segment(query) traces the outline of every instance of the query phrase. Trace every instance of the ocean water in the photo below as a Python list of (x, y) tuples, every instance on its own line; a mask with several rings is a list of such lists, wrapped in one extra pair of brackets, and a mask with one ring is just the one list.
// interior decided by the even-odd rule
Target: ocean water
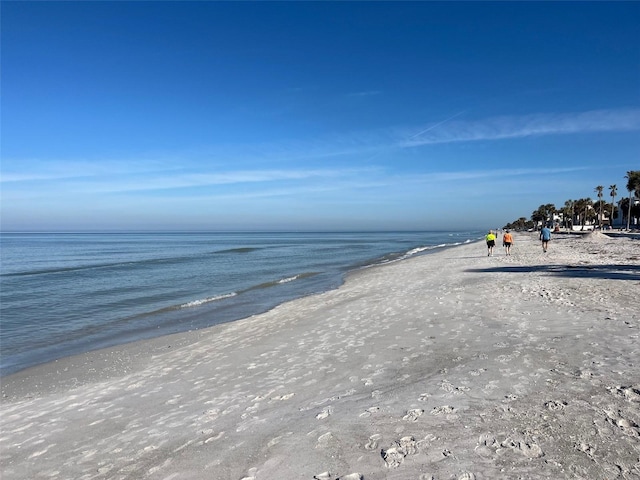
[(31, 366), (95, 349), (162, 335), (206, 327), (263, 312), (285, 301), (338, 287), (347, 271), (400, 259), (481, 238), (483, 232), (463, 232), (307, 233), (169, 233), (65, 234), (0, 233), (0, 375), (10, 374)]

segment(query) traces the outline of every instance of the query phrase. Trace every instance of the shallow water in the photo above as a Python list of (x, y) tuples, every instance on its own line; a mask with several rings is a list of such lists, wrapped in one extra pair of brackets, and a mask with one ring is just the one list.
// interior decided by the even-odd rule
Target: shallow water
[(338, 287), (346, 271), (427, 252), (433, 249), (479, 239), (482, 232), (464, 232), (304, 233), (172, 233), (62, 234), (2, 233), (0, 239), (2, 268), (0, 275), (0, 371), (2, 375), (58, 358), (116, 344), (214, 325), (265, 311), (284, 301)]

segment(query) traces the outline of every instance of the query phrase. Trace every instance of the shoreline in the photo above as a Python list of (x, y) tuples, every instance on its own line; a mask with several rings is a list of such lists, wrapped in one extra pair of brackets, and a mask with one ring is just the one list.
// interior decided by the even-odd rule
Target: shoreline
[[(183, 348), (199, 340), (200, 336), (210, 329), (262, 315), (282, 305), (302, 299), (319, 295), (339, 289), (350, 278), (370, 269), (378, 268), (424, 256), (428, 256), (449, 249), (482, 242), (478, 240), (448, 245), (437, 245), (415, 254), (408, 256), (399, 255), (391, 260), (363, 265), (345, 272), (339, 285), (333, 288), (291, 299), (276, 305), (268, 310), (232, 320), (223, 321), (210, 326), (156, 336), (145, 337), (138, 339), (61, 357), (50, 361), (28, 366), (0, 377), (1, 396), (6, 399), (9, 395), (4, 390), (12, 390), (11, 397), (26, 395), (34, 396), (29, 386), (29, 379), (45, 377), (50, 381), (36, 383), (40, 386), (35, 395), (41, 395), (80, 386), (96, 378), (104, 379), (119, 375), (124, 371), (135, 369), (138, 359), (145, 359), (166, 349), (179, 347)], [(51, 377), (57, 378), (57, 382), (50, 382)]]
[[(171, 304), (148, 310), (140, 310), (128, 316), (117, 317), (105, 323), (99, 316), (82, 327), (91, 331), (90, 336), (82, 336), (75, 330), (70, 330), (70, 336), (59, 336), (55, 342), (40, 341), (34, 349), (18, 351), (12, 349), (11, 340), (4, 340), (0, 379), (27, 369), (72, 356), (82, 355), (92, 351), (116, 348), (121, 345), (209, 327), (238, 320), (266, 312), (280, 304), (306, 296), (324, 292), (338, 288), (350, 272), (426, 253), (464, 242), (453, 242), (449, 244), (430, 244), (428, 239), (426, 244), (408, 249), (377, 252), (366, 260), (358, 259), (336, 263), (314, 271), (302, 265), (300, 270), (276, 272), (270, 277), (257, 279), (252, 285), (225, 285), (221, 291), (212, 295), (203, 293), (200, 297), (183, 298)], [(60, 325), (65, 325), (64, 318), (58, 318)], [(34, 325), (38, 319), (32, 319)], [(52, 332), (56, 332), (54, 323)]]
[(513, 255), (506, 258), (501, 247), (489, 258), (481, 241), (349, 273), (340, 288), (286, 302), (265, 313), (226, 324), (94, 352), (39, 366), (3, 378), (2, 473), (6, 479), (41, 478), (56, 473), (62, 478), (229, 479), (321, 478), (325, 479), (438, 478), (632, 478), (640, 473), (640, 342), (637, 291), (640, 280), (640, 252), (636, 241), (600, 235), (553, 237), (548, 254), (542, 254), (535, 234), (516, 233)]

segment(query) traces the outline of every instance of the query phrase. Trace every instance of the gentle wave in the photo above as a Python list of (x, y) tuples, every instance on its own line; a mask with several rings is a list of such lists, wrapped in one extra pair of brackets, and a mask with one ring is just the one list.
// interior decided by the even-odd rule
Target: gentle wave
[(259, 250), (262, 248), (252, 247), (240, 247), (238, 248), (234, 248), (222, 250), (214, 252), (215, 253), (219, 254), (234, 253), (248, 253)]
[(197, 307), (209, 303), (218, 301), (237, 296), (238, 295), (253, 290), (267, 288), (295, 281), (301, 279), (310, 277), (319, 274), (316, 272), (307, 272), (299, 274), (290, 277), (286, 277), (281, 279), (262, 283), (252, 286), (238, 292), (233, 292), (191, 301), (180, 305), (176, 308), (188, 308)]
[(441, 248), (447, 245), (448, 244), (438, 244), (440, 245), (418, 247), (411, 250), (410, 250), (404, 254), (402, 258), (406, 258), (423, 252), (425, 251), (432, 250), (437, 248)]
[(263, 249), (256, 247), (242, 247), (203, 253), (161, 258), (150, 258), (138, 260), (126, 261), (107, 263), (98, 263), (46, 269), (38, 269), (4, 273), (0, 273), (0, 277), (16, 277), (45, 275), (62, 274), (90, 270), (94, 270), (109, 268), (120, 268), (124, 267), (131, 268), (148, 265), (165, 265), (178, 264), (186, 260), (192, 260), (200, 258), (206, 255), (236, 253), (248, 253)]
[[(223, 300), (254, 290), (265, 289), (318, 275), (319, 272), (305, 272), (291, 276), (254, 285), (237, 292), (233, 292), (195, 300), (175, 306), (162, 308), (153, 312), (147, 312), (144, 316), (150, 313), (159, 313), (163, 311), (198, 307), (206, 304)], [(421, 253), (441, 248), (454, 246), (472, 242), (472, 240), (467, 240), (463, 242), (445, 243), (436, 245), (417, 247), (410, 250), (404, 253), (395, 253), (389, 254), (373, 262), (367, 262), (360, 265), (360, 269), (384, 264), (406, 259)], [(247, 251), (258, 250), (258, 248), (240, 248), (225, 250), (225, 252), (243, 252)]]
[(209, 303), (233, 297), (237, 295), (236, 291), (231, 293), (220, 295), (192, 301), (186, 303), (179, 306), (179, 308), (188, 308), (200, 306)]
[(18, 277), (27, 276), (50, 275), (63, 274), (80, 271), (106, 269), (111, 268), (134, 268), (138, 266), (153, 265), (167, 265), (178, 264), (186, 260), (196, 259), (202, 255), (187, 255), (162, 258), (152, 258), (148, 259), (107, 263), (98, 263), (46, 269), (37, 269), (6, 273), (0, 274), (1, 277)]
[(299, 278), (298, 276), (294, 276), (292, 277), (284, 278), (280, 280), (277, 281), (278, 284), (282, 284), (290, 282), (295, 280)]
[(116, 263), (93, 264), (70, 267), (55, 268), (36, 270), (31, 270), (18, 272), (4, 273), (0, 274), (1, 277), (12, 277), (29, 276), (44, 275), (64, 273), (68, 273), (78, 271), (115, 267), (126, 265), (132, 262), (118, 262)]
[(311, 277), (317, 275), (319, 272), (306, 272), (304, 273), (298, 274), (291, 277), (287, 277), (277, 280), (265, 282), (248, 288), (242, 291), (241, 293), (247, 292), (253, 290), (267, 288), (291, 282), (293, 281)]
[(373, 267), (407, 259), (413, 256), (421, 254), (430, 251), (443, 248), (452, 247), (473, 242), (476, 240), (467, 239), (467, 240), (459, 242), (443, 243), (435, 245), (423, 246), (414, 248), (403, 253), (394, 253), (388, 254), (372, 262), (363, 263), (358, 266), (361, 268), (366, 268)]

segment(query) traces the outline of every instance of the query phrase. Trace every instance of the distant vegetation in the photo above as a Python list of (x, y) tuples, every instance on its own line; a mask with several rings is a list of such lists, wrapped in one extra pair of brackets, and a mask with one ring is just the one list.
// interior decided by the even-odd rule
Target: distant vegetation
[(549, 225), (557, 224), (565, 228), (573, 229), (574, 225), (579, 225), (582, 229), (587, 224), (600, 228), (612, 225), (612, 219), (619, 219), (622, 214), (622, 222), (615, 222), (626, 228), (640, 228), (640, 170), (627, 172), (624, 178), (627, 179), (626, 188), (628, 196), (624, 198), (616, 206), (616, 198), (619, 194), (617, 185), (613, 184), (608, 187), (608, 194), (611, 198), (610, 203), (603, 200), (605, 193), (605, 186), (597, 185), (594, 189), (598, 200), (586, 197), (576, 200), (566, 200), (562, 208), (558, 208), (553, 204), (543, 204), (533, 211), (529, 219), (522, 217), (508, 224), (504, 228), (519, 230), (534, 229), (543, 224)]

